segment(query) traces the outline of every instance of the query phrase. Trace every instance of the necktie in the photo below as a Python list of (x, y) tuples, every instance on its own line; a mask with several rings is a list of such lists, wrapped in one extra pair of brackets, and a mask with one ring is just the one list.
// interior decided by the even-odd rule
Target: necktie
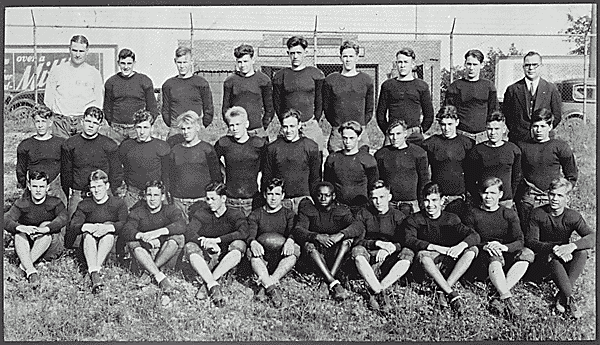
[(535, 91), (533, 83), (530, 83), (530, 93), (533, 98), (535, 94)]

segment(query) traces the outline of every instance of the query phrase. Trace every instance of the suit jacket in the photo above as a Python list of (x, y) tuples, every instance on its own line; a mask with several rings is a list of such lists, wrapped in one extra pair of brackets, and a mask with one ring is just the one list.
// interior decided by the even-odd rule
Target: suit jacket
[[(508, 136), (510, 141), (515, 143), (519, 141), (526, 140), (530, 135), (530, 123), (531, 115), (529, 107), (530, 97), (531, 97), (524, 78), (506, 88), (502, 107), (502, 111), (506, 118), (506, 123), (510, 132)], [(536, 93), (536, 100), (534, 106), (534, 111), (538, 109), (545, 108), (550, 110), (554, 116), (553, 126), (555, 129), (561, 120), (561, 95), (555, 85), (541, 78), (540, 78)]]

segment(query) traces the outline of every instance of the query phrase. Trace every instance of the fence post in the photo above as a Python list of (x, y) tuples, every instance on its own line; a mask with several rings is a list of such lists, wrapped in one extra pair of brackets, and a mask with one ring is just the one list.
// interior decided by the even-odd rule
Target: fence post
[(38, 77), (37, 71), (38, 67), (37, 58), (37, 45), (36, 40), (37, 28), (34, 17), (33, 10), (31, 10), (31, 13), (33, 25), (33, 39), (34, 61), (34, 86), (33, 84), (34, 90), (34, 101), (37, 106), (38, 100), (38, 95), (37, 91)]
[[(192, 56), (194, 56), (193, 49), (194, 30), (193, 23), (193, 16), (191, 12), (190, 13), (190, 48), (192, 52)], [(192, 71), (196, 72), (195, 71), (195, 66), (194, 59), (193, 57), (191, 62), (192, 64)]]
[(453, 32), (455, 27), (456, 17), (454, 17), (452, 26), (449, 39), (450, 55), (449, 53), (450, 72), (450, 76), (449, 83), (450, 85), (453, 81), (453, 67), (454, 69), (453, 60)]
[(586, 122), (586, 114), (587, 92), (587, 72), (586, 68), (587, 62), (588, 48), (588, 35), (586, 32), (584, 35), (584, 53), (583, 74), (584, 89), (583, 92), (583, 109), (582, 113), (584, 125)]
[(318, 45), (317, 42), (317, 24), (318, 16), (315, 16), (315, 23), (313, 36), (314, 46), (313, 50), (314, 64), (315, 68), (317, 65), (317, 55), (318, 57), (317, 50)]

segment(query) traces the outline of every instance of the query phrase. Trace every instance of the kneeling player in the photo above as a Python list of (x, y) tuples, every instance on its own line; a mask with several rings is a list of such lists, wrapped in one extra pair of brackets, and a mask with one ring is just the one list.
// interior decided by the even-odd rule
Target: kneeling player
[(145, 204), (132, 210), (123, 229), (123, 234), (130, 251), (143, 268), (153, 275), (162, 291), (166, 294), (171, 294), (174, 288), (169, 280), (161, 270), (161, 267), (171, 260), (184, 245), (185, 220), (182, 211), (174, 205), (164, 204), (165, 194), (164, 184), (160, 181), (154, 180), (146, 183), (145, 194)]
[[(556, 296), (556, 310), (561, 313), (567, 312), (574, 318), (580, 318), (582, 313), (576, 305), (574, 300), (573, 291), (576, 281), (583, 271), (588, 257), (588, 249), (593, 248), (596, 241), (596, 235), (595, 230), (589, 227), (581, 215), (576, 211), (567, 207), (570, 198), (569, 194), (573, 188), (571, 182), (563, 178), (556, 178), (550, 184), (548, 195), (551, 204), (536, 208), (532, 211), (528, 230), (526, 234), (526, 245), (536, 253), (537, 258), (536, 262), (550, 268), (551, 276), (560, 291)], [(581, 238), (570, 243), (571, 235), (575, 231)]]
[(69, 232), (74, 233), (73, 237), (83, 233), (83, 251), (89, 272), (93, 293), (98, 293), (102, 287), (99, 272), (106, 258), (113, 246), (116, 235), (120, 234), (128, 215), (125, 200), (107, 195), (109, 188), (108, 176), (102, 169), (91, 172), (89, 186), (92, 197), (82, 200), (78, 205), (69, 226)]
[[(481, 243), (479, 247), (481, 254), (478, 261), (487, 267), (489, 278), (498, 292), (499, 298), (492, 298), (490, 305), (493, 311), (501, 315), (505, 314), (509, 317), (518, 317), (523, 313), (515, 303), (510, 290), (523, 276), (534, 257), (533, 252), (529, 249), (524, 247), (524, 238), (517, 212), (499, 204), (503, 194), (503, 185), (502, 180), (496, 177), (491, 177), (486, 179), (481, 183), (479, 193), (481, 200), (479, 208), (472, 208), (466, 217), (465, 224), (473, 229), (480, 235)], [(510, 268), (505, 275), (503, 268), (508, 261)]]
[[(258, 280), (261, 287), (271, 299), (275, 307), (280, 307), (282, 303), (282, 298), (277, 286), (281, 278), (292, 269), (300, 255), (300, 246), (294, 242), (292, 233), (295, 214), (291, 209), (282, 206), (284, 184), (283, 179), (273, 178), (266, 187), (264, 194), (267, 204), (252, 211), (248, 218), (249, 237), (248, 238), (249, 247), (247, 254), (254, 272), (258, 275)], [(271, 276), (267, 268), (268, 264), (277, 265)]]
[(206, 298), (206, 290), (216, 306), (221, 307), (225, 305), (226, 301), (223, 295), (218, 280), (233, 268), (237, 266), (246, 250), (246, 240), (248, 236), (248, 227), (246, 218), (240, 209), (227, 208), (226, 203), (226, 186), (220, 182), (212, 182), (206, 186), (206, 203), (209, 207), (194, 207), (201, 205), (195, 204), (189, 209), (195, 210), (190, 216), (190, 222), (187, 227), (185, 235), (186, 239), (185, 252), (191, 266), (198, 274), (206, 286), (202, 283), (195, 298), (202, 299)]
[[(359, 272), (370, 286), (369, 307), (377, 311), (381, 307), (382, 311), (387, 312), (391, 311), (388, 289), (408, 271), (414, 257), (414, 252), (406, 247), (401, 247), (405, 239), (404, 232), (400, 225), (405, 218), (405, 213), (395, 208), (390, 208), (390, 202), (392, 198), (390, 187), (381, 180), (374, 183), (370, 194), (371, 206), (367, 209), (361, 209), (357, 215), (357, 219), (363, 222), (366, 229), (365, 238), (358, 240), (356, 245), (352, 250), (352, 256)], [(376, 271), (385, 275), (381, 281), (377, 278)]]
[[(294, 236), (304, 244), (304, 249), (323, 276), (329, 288), (335, 299), (343, 300), (349, 297), (349, 293), (345, 290), (335, 276), (346, 254), (349, 250), (354, 238), (364, 235), (364, 228), (361, 222), (355, 220), (348, 206), (335, 202), (334, 186), (330, 183), (325, 181), (316, 184), (313, 199), (317, 201), (314, 205), (307, 197), (300, 202), (297, 224), (294, 229)], [(331, 268), (327, 267), (329, 262), (333, 261)]]
[(49, 179), (45, 172), (34, 171), (28, 173), (27, 186), (29, 191), (14, 203), (4, 217), (4, 229), (15, 235), (14, 241), (15, 251), (20, 261), (20, 268), (24, 271), (29, 282), (35, 287), (39, 284), (40, 278), (33, 264), (43, 256), (47, 261), (56, 258), (63, 251), (63, 237), (59, 231), (68, 223), (68, 215), (64, 204), (58, 197), (47, 196)]
[[(477, 245), (480, 241), (480, 236), (472, 229), (464, 225), (457, 215), (442, 210), (442, 197), (439, 186), (435, 183), (427, 183), (423, 189), (422, 196), (424, 210), (408, 217), (403, 224), (406, 232), (406, 244), (417, 253), (418, 260), (426, 273), (430, 275), (446, 295), (437, 294), (439, 304), (443, 307), (447, 305), (446, 296), (450, 301), (450, 305), (457, 314), (462, 314), (464, 307), (462, 297), (451, 288), (467, 270), (478, 253)], [(438, 265), (451, 269), (449, 276), (445, 278)]]

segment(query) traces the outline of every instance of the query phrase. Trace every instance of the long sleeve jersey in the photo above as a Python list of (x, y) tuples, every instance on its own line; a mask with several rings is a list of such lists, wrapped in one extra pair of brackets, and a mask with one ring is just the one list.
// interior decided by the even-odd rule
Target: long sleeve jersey
[(427, 152), (428, 158), (428, 162), (431, 166), (431, 180), (439, 184), (443, 195), (460, 195), (465, 193), (465, 175), (464, 171), (466, 170), (465, 161), (468, 153), (476, 143), (471, 139), (459, 134), (451, 139), (447, 139), (441, 135), (434, 135), (425, 140), (421, 145)]
[(302, 115), (300, 119), (301, 122), (306, 122), (314, 116), (318, 122), (322, 114), (322, 87), (325, 77), (322, 71), (315, 67), (311, 66), (307, 66), (300, 70), (294, 70), (288, 67), (280, 70), (275, 74), (272, 81), (273, 85), (273, 103), (275, 111), (280, 121), (283, 114), (290, 109), (299, 110)]
[(361, 151), (351, 155), (346, 155), (341, 150), (330, 154), (326, 160), (324, 170), (323, 179), (333, 184), (335, 188), (336, 197), (338, 201), (347, 205), (359, 205), (368, 201), (368, 190), (379, 178), (377, 163), (374, 157), (367, 152)]
[(522, 152), (522, 166), (523, 178), (532, 183), (542, 190), (547, 190), (552, 180), (561, 176), (561, 168), (565, 178), (575, 185), (578, 177), (578, 170), (573, 152), (566, 141), (554, 138), (542, 143), (536, 142), (532, 139), (520, 142), (518, 144)]
[(380, 214), (370, 206), (369, 208), (363, 208), (357, 213), (356, 218), (363, 223), (366, 231), (364, 238), (358, 240), (355, 244), (363, 246), (369, 250), (375, 250), (379, 248), (374, 243), (379, 240), (393, 243), (396, 247), (397, 251), (401, 250), (401, 245), (405, 244), (406, 238), (404, 229), (402, 223), (406, 216), (403, 212), (395, 208), (391, 208), (384, 214)]
[(68, 116), (83, 115), (85, 110), (91, 106), (95, 106), (101, 109), (103, 108), (104, 94), (104, 84), (100, 72), (94, 67), (86, 63), (81, 64), (77, 67), (73, 66), (69, 60), (53, 67), (50, 71), (46, 83), (44, 97), (44, 103), (55, 113)]
[(233, 198), (251, 198), (258, 193), (258, 188), (257, 179), (264, 163), (264, 159), (268, 142), (266, 138), (251, 136), (246, 142), (242, 143), (237, 142), (232, 136), (224, 136), (215, 143), (214, 148), (218, 157), (224, 157), (227, 192), (227, 196)]
[(589, 227), (581, 215), (576, 211), (567, 207), (560, 216), (552, 216), (549, 204), (541, 207), (536, 208), (532, 211), (529, 223), (529, 227), (525, 235), (525, 243), (527, 247), (532, 249), (536, 253), (548, 254), (552, 253), (554, 246), (568, 244), (572, 233), (576, 232), (581, 238), (573, 242), (576, 244), (578, 250), (594, 248), (596, 240), (596, 234), (595, 230)]
[(476, 133), (485, 131), (486, 127), (486, 119), (489, 114), (499, 109), (499, 105), (497, 97), (497, 92), (493, 83), (486, 79), (481, 78), (476, 81), (470, 81), (463, 79), (459, 79), (455, 81), (448, 87), (445, 104), (457, 107), (457, 113), (460, 121), (458, 127), (458, 129), (471, 133)]
[(62, 144), (61, 161), (61, 183), (63, 189), (70, 188), (77, 190), (83, 190), (87, 188), (91, 172), (100, 169), (109, 175), (110, 188), (114, 193), (123, 181), (123, 169), (118, 156), (118, 147), (115, 141), (101, 134), (99, 134), (92, 139), (85, 138), (81, 135), (76, 135), (69, 138)]
[(318, 234), (335, 234), (340, 232), (344, 235), (343, 239), (354, 238), (358, 238), (364, 236), (364, 225), (359, 221), (354, 218), (348, 206), (342, 204), (334, 203), (329, 211), (318, 208), (309, 200), (306, 199), (300, 202), (297, 220), (294, 230), (294, 237), (301, 242), (313, 242)]
[(24, 197), (17, 199), (7, 212), (4, 215), (4, 229), (13, 234), (18, 232), (16, 228), (20, 225), (31, 226), (39, 226), (42, 222), (49, 221), (51, 222), (46, 226), (50, 229), (49, 233), (56, 233), (60, 232), (61, 228), (67, 225), (68, 221), (68, 214), (65, 206), (59, 198), (46, 195), (46, 199), (40, 204), (36, 204), (28, 197)]
[(486, 244), (489, 242), (496, 241), (507, 246), (509, 254), (524, 248), (524, 235), (521, 229), (520, 222), (517, 213), (513, 210), (500, 205), (498, 209), (494, 211), (488, 211), (477, 208), (471, 208), (465, 220), (465, 225), (475, 230), (480, 236), (482, 245)]
[[(386, 133), (390, 123), (397, 119), (404, 119), (409, 127), (421, 126), (425, 133), (433, 124), (434, 112), (429, 86), (422, 80), (418, 79), (414, 79), (410, 81), (400, 81), (395, 78), (387, 80), (382, 84), (376, 113), (377, 121), (379, 127), (383, 133)], [(419, 119), (423, 114), (423, 122)]]
[(325, 79), (323, 85), (323, 108), (327, 121), (334, 127), (339, 126), (345, 122), (353, 120), (361, 124), (362, 126), (366, 126), (373, 116), (374, 104), (374, 86), (372, 78), (367, 74), (363, 72), (359, 72), (353, 76), (345, 76), (338, 72), (335, 72), (328, 75)]
[(278, 233), (287, 238), (293, 238), (293, 228), (295, 224), (295, 213), (291, 209), (284, 207), (280, 208), (278, 211), (271, 213), (267, 212), (264, 207), (259, 207), (261, 208), (254, 209), (247, 218), (249, 235), (247, 241), (248, 245), (259, 236), (264, 233)]
[(151, 113), (154, 121), (158, 115), (157, 101), (154, 94), (154, 87), (152, 82), (149, 77), (141, 73), (136, 72), (128, 77), (118, 73), (109, 78), (105, 83), (104, 104), (104, 111), (107, 123), (134, 124), (133, 114), (140, 109), (145, 109)]
[(159, 229), (164, 227), (169, 230), (169, 235), (185, 234), (186, 226), (186, 222), (181, 210), (174, 205), (162, 205), (160, 210), (152, 214), (146, 204), (132, 209), (122, 230), (123, 238), (127, 241), (135, 241), (137, 233), (141, 232), (143, 233)]
[(199, 198), (205, 196), (205, 187), (210, 183), (214, 181), (222, 182), (223, 178), (220, 169), (220, 164), (216, 153), (212, 145), (202, 141), (193, 146), (187, 147), (182, 144), (175, 145), (171, 150), (169, 157), (169, 171), (171, 195), (177, 198)]
[(244, 108), (248, 115), (249, 125), (248, 129), (250, 130), (262, 127), (266, 130), (274, 115), (273, 101), (272, 97), (273, 91), (271, 80), (265, 74), (260, 71), (256, 71), (253, 75), (247, 77), (237, 73), (231, 75), (224, 81), (223, 90), (222, 115), (230, 108), (234, 106), (240, 106)]
[(205, 127), (209, 126), (212, 122), (214, 115), (214, 110), (212, 94), (209, 83), (202, 76), (194, 75), (188, 78), (180, 78), (177, 76), (170, 78), (162, 85), (162, 96), (163, 100), (161, 113), (166, 126), (173, 127), (178, 116), (184, 112), (189, 110), (193, 110), (202, 118), (202, 122)]
[(427, 154), (421, 147), (409, 143), (407, 147), (402, 149), (398, 149), (390, 145), (381, 148), (375, 153), (375, 157), (379, 171), (380, 178), (390, 185), (393, 201), (405, 201), (416, 200), (420, 190), (426, 183), (430, 181), (430, 176), (428, 168), (428, 163)]
[(53, 136), (46, 140), (39, 140), (33, 137), (28, 138), (22, 141), (17, 147), (17, 157), (16, 172), (18, 184), (21, 188), (25, 188), (27, 180), (27, 171), (44, 171), (49, 177), (48, 183), (52, 182), (60, 173), (61, 161), (61, 147), (65, 140), (64, 138)]
[(403, 224), (406, 232), (406, 245), (415, 251), (426, 250), (429, 244), (439, 245), (449, 247), (457, 245), (461, 242), (465, 242), (470, 247), (480, 243), (480, 235), (473, 229), (463, 224), (458, 216), (449, 212), (442, 211), (441, 215), (437, 219), (432, 219), (424, 215), (423, 212), (416, 213), (406, 218)]
[(287, 198), (311, 195), (311, 191), (314, 185), (321, 180), (322, 155), (316, 142), (306, 137), (301, 137), (297, 141), (289, 142), (283, 138), (279, 138), (267, 146), (265, 164), (263, 169), (262, 182), (263, 190), (267, 184), (269, 180), (275, 177), (284, 179), (285, 183), (285, 194)]
[(146, 182), (154, 180), (161, 180), (165, 185), (165, 190), (169, 191), (170, 180), (169, 175), (169, 155), (171, 150), (169, 146), (165, 141), (155, 138), (151, 138), (148, 142), (140, 142), (134, 139), (129, 139), (122, 142), (118, 150), (119, 157), (124, 169), (124, 177), (126, 184), (144, 190)]
[(111, 224), (114, 226), (116, 235), (121, 235), (124, 226), (128, 216), (128, 210), (124, 200), (122, 199), (109, 196), (108, 200), (101, 204), (99, 204), (91, 198), (86, 198), (79, 203), (75, 212), (71, 219), (68, 229), (71, 232), (77, 234), (82, 233), (82, 228), (85, 223), (94, 223)]
[(225, 212), (219, 218), (212, 211), (206, 207), (202, 207), (195, 210), (190, 216), (190, 221), (185, 231), (186, 242), (193, 242), (200, 244), (198, 238), (202, 236), (208, 238), (221, 238), (220, 249), (226, 249), (228, 244), (235, 240), (241, 240), (246, 241), (248, 234), (248, 225), (247, 220), (243, 213), (237, 209), (227, 208)]

